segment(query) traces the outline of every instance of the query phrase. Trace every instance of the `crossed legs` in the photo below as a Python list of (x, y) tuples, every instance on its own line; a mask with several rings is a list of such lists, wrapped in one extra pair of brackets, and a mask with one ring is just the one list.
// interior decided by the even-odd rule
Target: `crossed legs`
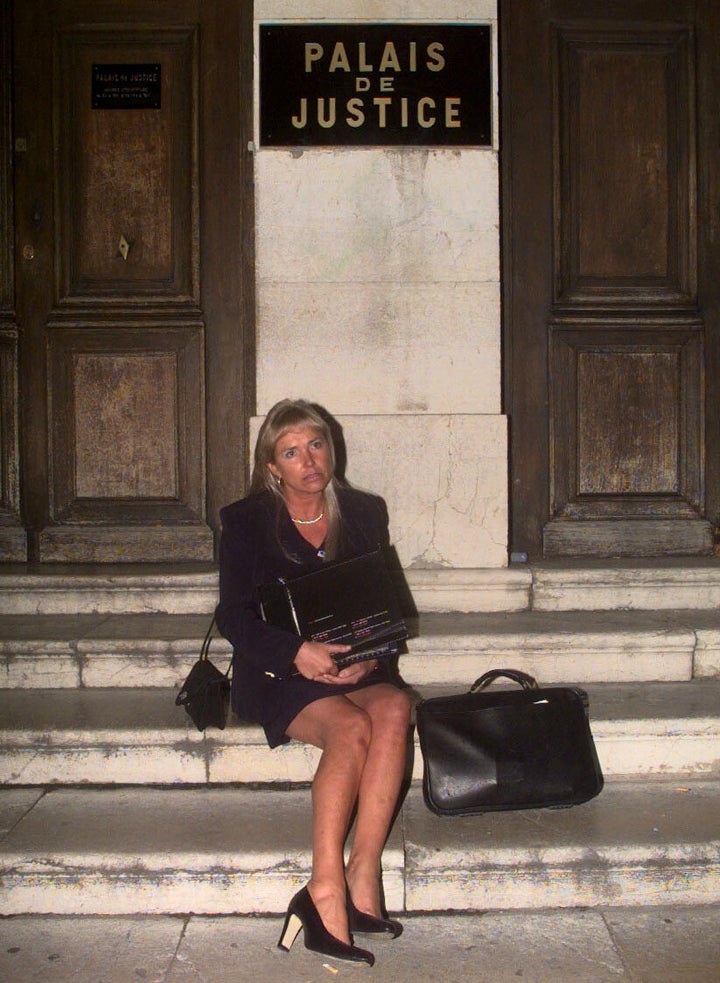
[[(311, 703), (298, 714), (288, 729), (289, 736), (321, 748), (322, 754), (312, 786), (313, 823), (313, 857), (310, 894), (327, 930), (341, 941), (349, 941), (346, 901), (346, 883), (357, 909), (379, 917), (381, 901), (380, 872), (381, 856), (396, 806), (404, 773), (411, 702), (403, 691), (388, 684), (378, 684), (343, 696), (331, 696)], [(353, 811), (357, 806), (354, 837), (345, 871), (343, 852)]]

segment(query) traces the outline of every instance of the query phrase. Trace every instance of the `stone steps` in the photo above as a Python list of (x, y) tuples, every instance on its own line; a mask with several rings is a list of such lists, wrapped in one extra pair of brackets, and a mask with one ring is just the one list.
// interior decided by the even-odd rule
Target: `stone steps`
[[(289, 898), (309, 877), (310, 807), (307, 789), (241, 789), (229, 788), (7, 789), (0, 791), (0, 915), (42, 914), (282, 913)], [(566, 810), (536, 810), (451, 819), (437, 818), (425, 808), (418, 787), (410, 788), (384, 854), (384, 879), (388, 909), (398, 913), (597, 906), (714, 904), (720, 901), (720, 782), (697, 779), (685, 783), (663, 780), (609, 783), (595, 800)]]
[[(232, 719), (225, 731), (198, 732), (173, 698), (196, 658), (217, 596), (217, 573), (210, 567), (0, 569), (0, 878), (0, 914), (279, 913), (310, 872), (310, 805), (307, 784), (312, 779), (318, 752), (293, 743), (270, 752), (259, 729)], [(515, 812), (449, 820), (433, 816), (422, 803), (418, 742), (412, 741), (408, 793), (384, 854), (387, 906), (398, 912), (717, 903), (720, 889), (720, 564), (710, 561), (597, 564), (541, 564), (488, 571), (409, 570), (407, 580), (420, 613), (397, 669), (417, 697), (464, 690), (484, 671), (504, 666), (523, 669), (543, 683), (583, 684), (589, 692), (591, 723), (607, 784), (596, 800), (571, 809)], [(228, 665), (230, 646), (217, 639), (210, 654), (217, 665)]]
[(0, 567), (0, 615), (66, 615), (69, 611), (76, 615), (146, 613), (177, 613), (210, 614), (217, 603), (218, 585), (217, 569), (210, 564), (136, 565), (91, 565), (73, 566), (61, 564), (31, 568), (18, 565)]
[[(583, 561), (549, 561), (489, 569), (405, 569), (404, 578), (418, 612), (583, 611), (693, 609), (717, 610), (720, 606), (720, 563), (716, 557), (682, 557), (645, 560)], [(217, 599), (217, 569), (209, 564), (44, 565), (37, 567), (0, 564), (0, 615), (127, 613), (162, 612), (180, 614), (206, 614), (212, 611)]]
[[(720, 674), (720, 618), (714, 610), (669, 610), (665, 611), (446, 613), (423, 613), (411, 626), (413, 634), (399, 663), (401, 675), (411, 686), (439, 682), (467, 685), (488, 669), (508, 664), (531, 673), (544, 682), (568, 681), (585, 682), (677, 681)], [(0, 615), (0, 689), (37, 688), (180, 686), (196, 658), (209, 621), (207, 614), (138, 614), (52, 615)], [(215, 639), (211, 658), (224, 667), (229, 663), (230, 647), (223, 639)]]
[[(271, 751), (266, 745), (261, 729), (232, 717), (226, 730), (211, 729), (201, 734), (174, 701), (174, 689), (119, 689), (18, 690), (4, 692), (0, 712), (0, 783), (11, 785), (112, 784), (297, 783), (311, 781), (319, 752), (295, 743)], [(606, 780), (621, 776), (647, 777), (671, 774), (720, 775), (720, 678), (680, 683), (592, 684), (588, 687), (592, 729)], [(422, 777), (422, 759), (415, 740), (411, 770), (416, 782)], [(432, 695), (453, 689), (447, 685), (419, 687), (415, 695)]]

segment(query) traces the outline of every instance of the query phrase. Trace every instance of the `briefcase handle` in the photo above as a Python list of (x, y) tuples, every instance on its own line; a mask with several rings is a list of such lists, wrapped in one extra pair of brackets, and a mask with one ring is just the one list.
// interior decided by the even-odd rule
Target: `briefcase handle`
[(510, 679), (519, 684), (525, 689), (538, 689), (538, 684), (534, 677), (520, 670), (510, 669), (495, 669), (487, 672), (477, 679), (470, 689), (471, 694), (477, 692), (487, 687), (497, 679), (502, 677)]

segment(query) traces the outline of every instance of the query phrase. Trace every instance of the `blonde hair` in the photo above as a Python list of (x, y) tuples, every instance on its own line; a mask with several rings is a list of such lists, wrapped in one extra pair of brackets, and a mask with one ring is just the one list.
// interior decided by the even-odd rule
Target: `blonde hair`
[(291, 429), (307, 427), (319, 431), (328, 446), (330, 462), (331, 477), (324, 491), (327, 532), (325, 543), (325, 560), (332, 560), (336, 555), (340, 521), (340, 510), (336, 492), (337, 484), (335, 474), (336, 458), (331, 429), (325, 417), (318, 407), (303, 399), (282, 399), (270, 409), (260, 429), (254, 450), (254, 463), (249, 494), (258, 494), (267, 490), (275, 496), (278, 506), (285, 506), (285, 501), (280, 484), (267, 466), (274, 461), (277, 441)]

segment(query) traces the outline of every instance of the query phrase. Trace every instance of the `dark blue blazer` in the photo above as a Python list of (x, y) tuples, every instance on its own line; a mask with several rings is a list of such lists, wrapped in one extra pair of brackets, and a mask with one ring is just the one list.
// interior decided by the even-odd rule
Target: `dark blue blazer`
[[(216, 610), (217, 627), (234, 647), (232, 690), (232, 704), (235, 712), (244, 719), (263, 724), (270, 745), (285, 742), (284, 729), (302, 707), (318, 697), (347, 690), (291, 675), (294, 659), (303, 640), (296, 635), (267, 624), (261, 618), (257, 590), (259, 586), (277, 579), (294, 577), (317, 569), (324, 562), (318, 551), (301, 536), (284, 506), (269, 491), (237, 501), (221, 510), (222, 532), (220, 545), (219, 600)], [(389, 545), (387, 506), (380, 497), (341, 485), (337, 490), (341, 513), (341, 528), (337, 559), (347, 559)]]

